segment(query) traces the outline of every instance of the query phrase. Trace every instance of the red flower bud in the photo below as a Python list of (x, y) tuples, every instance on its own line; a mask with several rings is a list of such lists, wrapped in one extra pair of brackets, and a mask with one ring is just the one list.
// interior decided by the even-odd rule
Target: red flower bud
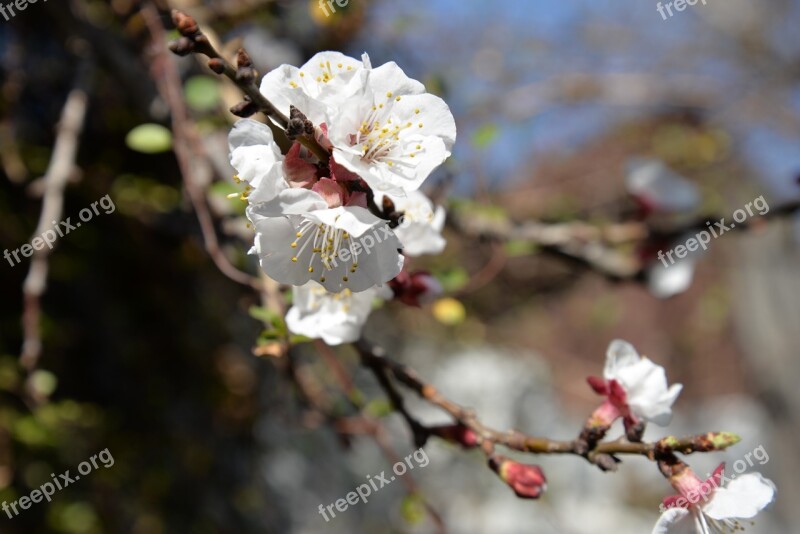
[(419, 271), (410, 273), (404, 269), (393, 280), (389, 281), (389, 286), (392, 290), (396, 299), (408, 305), (418, 307), (430, 303), (443, 293), (443, 289), (437, 280), (431, 275), (424, 271)]
[(189, 37), (197, 33), (199, 30), (197, 23), (191, 16), (178, 10), (173, 9), (171, 13), (173, 22), (181, 35)]
[(452, 442), (457, 443), (466, 449), (473, 448), (478, 446), (478, 440), (477, 436), (472, 430), (460, 423), (439, 426), (430, 428), (430, 433)]
[(535, 499), (539, 497), (546, 488), (546, 478), (540, 467), (536, 465), (526, 464), (517, 462), (502, 456), (494, 455), (489, 460), (489, 465), (498, 475), (502, 480), (508, 484), (519, 497)]

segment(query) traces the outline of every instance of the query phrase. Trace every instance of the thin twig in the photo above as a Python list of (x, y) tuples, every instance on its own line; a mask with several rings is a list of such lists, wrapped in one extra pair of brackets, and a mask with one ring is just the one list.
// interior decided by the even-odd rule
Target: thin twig
[[(76, 84), (68, 96), (62, 111), (52, 157), (42, 181), (44, 185), (42, 208), (34, 236), (40, 236), (60, 221), (63, 214), (64, 189), (75, 168), (80, 136), (84, 125), (89, 99), (88, 91), (93, 67), (90, 59), (85, 59), (79, 68)], [(23, 303), (24, 309), (22, 317), (23, 334), (24, 338), (20, 358), (20, 364), (30, 375), (35, 369), (41, 356), (42, 346), (40, 328), (41, 298), (46, 289), (49, 266), (48, 259), (50, 252), (50, 247), (43, 247), (34, 252), (30, 267), (23, 285)]]
[[(355, 416), (344, 416), (333, 413), (334, 403), (325, 395), (323, 386), (303, 369), (298, 366), (294, 356), (290, 351), (286, 360), (285, 369), (304, 401), (317, 414), (328, 420), (330, 424), (341, 436), (360, 435), (367, 435), (373, 438), (383, 452), (385, 458), (393, 464), (402, 460), (389, 441), (383, 424), (375, 418), (362, 413)], [(427, 500), (422, 498), (422, 494), (416, 482), (409, 473), (401, 477), (407, 493), (421, 497), (422, 503), (436, 526), (437, 532), (444, 534), (446, 530), (443, 519)], [(334, 373), (344, 372), (338, 379), (353, 405), (363, 410), (363, 403), (354, 399), (352, 394), (355, 390), (355, 386), (342, 368)], [(336, 355), (331, 352), (327, 356), (335, 359)]]
[(172, 129), (175, 137), (174, 150), (181, 172), (184, 185), (198, 219), (206, 250), (218, 269), (230, 279), (258, 290), (262, 283), (256, 278), (234, 267), (220, 248), (213, 220), (207, 204), (203, 187), (212, 180), (213, 171), (182, 97), (180, 76), (173, 59), (162, 46), (167, 38), (156, 8), (149, 2), (143, 2), (141, 12), (153, 40), (153, 58), (150, 65), (152, 76), (156, 82), (161, 95), (171, 109)]
[[(217, 51), (192, 17), (178, 10), (173, 9), (171, 15), (174, 23), (183, 37), (171, 45), (173, 52), (182, 54), (190, 52), (203, 54), (209, 57), (208, 65), (215, 73), (226, 76), (245, 94), (245, 100), (242, 104), (243, 109), (253, 107), (267, 116), (267, 125), (272, 130), (275, 141), (285, 154), (292, 142), (286, 135), (291, 119), (278, 109), (272, 103), (261, 91), (256, 82), (257, 74), (246, 51), (241, 47), (237, 53), (237, 68)], [(324, 164), (328, 164), (331, 153), (312, 136), (300, 135), (294, 139), (308, 149)]]

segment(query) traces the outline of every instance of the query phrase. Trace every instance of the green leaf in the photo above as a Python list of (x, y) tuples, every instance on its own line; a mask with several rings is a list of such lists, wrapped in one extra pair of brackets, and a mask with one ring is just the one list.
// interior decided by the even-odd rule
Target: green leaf
[(465, 286), (469, 281), (469, 273), (463, 267), (458, 267), (441, 273), (437, 273), (436, 276), (442, 287), (446, 293), (451, 293), (459, 290)]
[(504, 246), (506, 254), (510, 257), (518, 257), (531, 255), (537, 251), (538, 247), (533, 243), (523, 240), (512, 240), (507, 242), (506, 242)]
[(478, 128), (474, 133), (472, 139), (472, 143), (478, 148), (485, 148), (493, 143), (499, 134), (499, 130), (497, 126), (493, 124), (485, 124)]
[(220, 96), (219, 85), (215, 78), (201, 75), (192, 77), (186, 82), (184, 90), (186, 100), (190, 107), (198, 111), (213, 111), (218, 107), (220, 100)]
[(12, 429), (12, 434), (18, 440), (24, 444), (30, 446), (42, 446), (52, 444), (52, 437), (48, 431), (33, 417), (23, 417), (17, 421)]
[(248, 311), (249, 315), (255, 319), (265, 323), (266, 324), (273, 324), (277, 317), (277, 314), (266, 308), (261, 306), (251, 306)]
[(126, 145), (131, 149), (138, 152), (149, 154), (154, 154), (169, 151), (172, 147), (172, 134), (170, 130), (158, 124), (152, 123), (145, 123), (134, 128), (126, 135)]
[(9, 357), (3, 357), (0, 361), (0, 390), (4, 390), (11, 391), (17, 387), (20, 379), (20, 371), (16, 359)]
[(424, 520), (426, 516), (426, 511), (423, 500), (418, 494), (410, 494), (405, 497), (401, 503), (401, 514), (405, 521), (413, 525), (418, 524)]
[(393, 407), (390, 401), (384, 398), (376, 399), (369, 402), (364, 408), (364, 412), (370, 416), (378, 418), (386, 416), (393, 412)]

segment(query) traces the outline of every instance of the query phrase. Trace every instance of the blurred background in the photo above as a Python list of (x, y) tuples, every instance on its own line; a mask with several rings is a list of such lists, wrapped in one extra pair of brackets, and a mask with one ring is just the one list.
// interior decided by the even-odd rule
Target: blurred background
[[(351, 0), (327, 15), (316, 1), (222, 0), (156, 2), (72, 0), (33, 4), (0, 22), (0, 246), (11, 251), (29, 242), (56, 202), (75, 223), (81, 210), (108, 194), (115, 205), (60, 240), (50, 256), (0, 264), (0, 501), (13, 501), (107, 448), (115, 460), (12, 519), (0, 513), (0, 533), (435, 532), (435, 523), (423, 503), (435, 509), (450, 533), (649, 533), (670, 488), (650, 461), (628, 457), (617, 473), (604, 473), (575, 457), (535, 457), (548, 475), (549, 491), (538, 501), (521, 501), (485, 467), (485, 457), (433, 439), (425, 448), (431, 463), (410, 473), (415, 485), (395, 483), (326, 524), (317, 512), (392, 464), (375, 438), (344, 433), (304, 403), (274, 348), (267, 302), (256, 292), (222, 274), (215, 261), (255, 275), (258, 265), (246, 254), (251, 242), (228, 162), (227, 135), (240, 94), (227, 80), (215, 77), (197, 58), (171, 56), (165, 46), (177, 36), (167, 15), (172, 7), (190, 12), (226, 56), (245, 45), (262, 74), (285, 62), (299, 66), (320, 49), (370, 55), (374, 66), (391, 60), (450, 103), (459, 135), (452, 159), (429, 180), (430, 192), (449, 209), (446, 253), (413, 262), (437, 275), (447, 293), (433, 308), (413, 309), (392, 302), (373, 313), (366, 334), (492, 427), (572, 440), (597, 402), (584, 377), (601, 374), (607, 345), (614, 337), (628, 340), (685, 386), (669, 429), (648, 428), (646, 439), (726, 429), (741, 434), (743, 441), (728, 451), (688, 458), (700, 476), (763, 445), (770, 460), (754, 467), (778, 484), (778, 499), (748, 531), (793, 533), (800, 522), (800, 404), (798, 234), (800, 103), (800, 1), (707, 0), (664, 18), (653, 0), (501, 2)], [(770, 206), (769, 214), (724, 235), (661, 279), (654, 254), (761, 196)], [(384, 426), (384, 441), (403, 457), (416, 448), (408, 430), (351, 350), (336, 351), (368, 412)], [(296, 370), (315, 379), (340, 416), (353, 411), (311, 343), (291, 351)], [(669, 185), (657, 197), (637, 189), (643, 165)], [(446, 416), (408, 396), (410, 408), (425, 422), (447, 422)], [(188, 131), (193, 159), (189, 174), (174, 157)], [(183, 117), (180, 137), (173, 130), (175, 116)], [(217, 236), (218, 247), (209, 245), (208, 228)]]

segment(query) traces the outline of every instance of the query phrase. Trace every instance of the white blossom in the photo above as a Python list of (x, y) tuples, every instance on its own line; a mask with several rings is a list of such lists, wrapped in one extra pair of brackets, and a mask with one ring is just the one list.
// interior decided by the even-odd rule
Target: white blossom
[(629, 343), (621, 340), (613, 340), (609, 346), (604, 371), (604, 377), (607, 382), (616, 381), (624, 391), (626, 397), (622, 400), (632, 414), (638, 418), (663, 426), (669, 423), (672, 414), (671, 407), (676, 400), (682, 388), (682, 384), (674, 384), (668, 388), (665, 370), (644, 356), (640, 356), (633, 346)]
[(724, 464), (722, 464), (708, 480), (702, 481), (689, 469), (672, 484), (682, 493), (664, 500), (669, 504), (658, 520), (652, 532), (654, 534), (667, 534), (672, 532), (685, 531), (693, 526), (695, 531), (701, 534), (724, 533), (744, 530), (739, 520), (753, 518), (774, 500), (776, 490), (774, 484), (759, 473), (747, 473), (731, 479), (727, 484), (722, 485)]
[(287, 115), (291, 104), (308, 117), (317, 128), (322, 145), (333, 149), (333, 157), (340, 164), (363, 179), (375, 190), (400, 194), (417, 189), (430, 173), (448, 157), (456, 136), (455, 121), (446, 103), (440, 98), (428, 93), (420, 82), (409, 78), (393, 61), (373, 69), (366, 53), (360, 62), (336, 52), (323, 52), (316, 55), (300, 68), (284, 65), (268, 73), (262, 81), (261, 92)]
[(360, 336), (363, 327), (372, 309), (375, 298), (389, 298), (391, 294), (387, 287), (374, 287), (362, 292), (355, 293), (347, 289), (337, 293), (327, 292), (323, 286), (313, 281), (295, 288), (293, 294), (293, 304), (286, 316), (286, 325), (291, 332), (315, 339), (321, 338), (329, 345), (336, 345), (356, 341)]
[(399, 253), (400, 243), (386, 222), (360, 206), (343, 206), (328, 208), (326, 201), (316, 192), (303, 189), (290, 189), (282, 192), (273, 201), (249, 206), (248, 215), (257, 230), (253, 252), (258, 255), (263, 271), (278, 282), (291, 285), (302, 285), (311, 280), (316, 280), (329, 291), (339, 292), (345, 289), (358, 292), (389, 281), (399, 273), (403, 264), (403, 258)]
[(413, 191), (404, 196), (397, 196), (387, 195), (394, 204), (396, 211), (403, 213), (402, 222), (394, 231), (403, 246), (403, 253), (408, 256), (418, 256), (426, 254), (438, 254), (445, 248), (446, 242), (442, 235), (446, 215), (444, 208), (440, 206), (434, 207), (432, 201), (420, 191)]
[(628, 164), (629, 171), (626, 177), (626, 184), (628, 192), (650, 211), (678, 213), (687, 212), (696, 208), (700, 203), (701, 198), (697, 187), (690, 181), (671, 170), (662, 161), (651, 159), (636, 159)]

